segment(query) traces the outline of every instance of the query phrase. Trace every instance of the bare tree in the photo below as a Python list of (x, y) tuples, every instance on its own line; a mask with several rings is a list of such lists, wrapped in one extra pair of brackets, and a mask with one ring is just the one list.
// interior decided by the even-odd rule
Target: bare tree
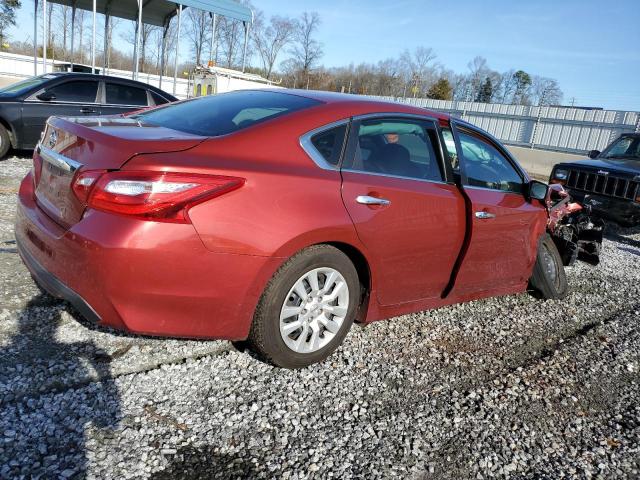
[(47, 42), (48, 48), (53, 48), (53, 42), (54, 32), (52, 28), (53, 15), (54, 9), (54, 4), (50, 2), (47, 5), (46, 19), (47, 25)]
[(225, 58), (224, 62), (228, 68), (231, 68), (239, 63), (238, 57), (241, 52), (241, 40), (244, 33), (244, 29), (241, 22), (225, 17), (219, 18), (220, 27), (219, 32), (223, 54)]
[(79, 63), (85, 63), (85, 54), (83, 46), (84, 44), (84, 30), (86, 15), (86, 10), (78, 9), (76, 13), (76, 26), (78, 34), (78, 45), (77, 54), (76, 58), (79, 58)]
[(170, 62), (175, 50), (172, 46), (176, 45), (177, 25), (177, 21), (171, 21), (168, 26), (165, 43), (166, 42), (164, 50), (164, 59), (163, 56), (163, 49), (162, 44), (163, 40), (164, 28), (158, 28), (154, 37), (156, 54), (156, 67), (158, 72), (160, 72), (162, 62), (164, 62), (165, 68), (165, 74), (168, 65), (173, 64)]
[(111, 55), (113, 48), (112, 44), (113, 42), (113, 34), (120, 22), (120, 19), (116, 17), (110, 16), (109, 18), (109, 22), (106, 33), (107, 37), (106, 46), (107, 44), (107, 50), (104, 54), (105, 58), (104, 64), (107, 68), (111, 68)]
[(467, 64), (470, 73), (467, 92), (468, 98), (472, 100), (477, 98), (483, 84), (484, 83), (489, 72), (487, 61), (484, 57), (477, 56)]
[(559, 86), (557, 80), (545, 77), (537, 76), (533, 76), (531, 87), (531, 98), (532, 104), (540, 106), (545, 105), (557, 105), (561, 103), (563, 97), (563, 93)]
[(400, 56), (400, 63), (402, 67), (405, 86), (409, 88), (414, 97), (423, 95), (425, 90), (434, 82), (435, 65), (431, 65), (437, 56), (431, 48), (421, 46), (416, 48), (413, 53), (406, 49)]
[(62, 32), (62, 48), (63, 58), (67, 59), (67, 43), (71, 17), (71, 8), (65, 4), (60, 7), (59, 18), (59, 24), (60, 28), (58, 30)]
[(193, 8), (191, 9), (187, 9), (187, 19), (186, 32), (192, 46), (192, 50), (195, 56), (195, 61), (196, 65), (201, 65), (202, 56), (210, 30), (210, 18), (207, 12)]
[(309, 83), (309, 73), (317, 64), (323, 54), (322, 44), (315, 39), (314, 36), (320, 24), (320, 15), (316, 12), (304, 12), (297, 21), (295, 27), (295, 44), (291, 52), (295, 63), (302, 74), (303, 80), (308, 86)]
[[(159, 28), (155, 26), (143, 23), (141, 26), (140, 35), (140, 51), (139, 55), (140, 61), (140, 72), (148, 72), (148, 68), (150, 64), (149, 59), (149, 51), (148, 46), (151, 42), (152, 34)], [(137, 39), (137, 22), (132, 22), (132, 28), (122, 35), (122, 38), (132, 45), (135, 50), (135, 46)]]
[(261, 61), (267, 79), (270, 79), (278, 56), (284, 47), (293, 40), (295, 25), (294, 21), (288, 18), (276, 16), (272, 17), (267, 25), (262, 14), (258, 14), (255, 19), (252, 30), (252, 39)]

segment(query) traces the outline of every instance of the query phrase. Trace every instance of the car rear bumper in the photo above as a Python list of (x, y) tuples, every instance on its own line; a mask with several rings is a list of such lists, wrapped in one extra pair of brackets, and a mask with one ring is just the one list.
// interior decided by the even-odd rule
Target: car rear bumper
[(581, 204), (591, 207), (593, 215), (627, 226), (640, 225), (640, 204), (631, 200), (605, 196), (569, 189), (567, 189), (574, 200)]
[(98, 324), (102, 321), (99, 316), (93, 309), (80, 295), (46, 270), (24, 246), (19, 240), (17, 243), (18, 249), (18, 253), (32, 275), (38, 285), (52, 296), (66, 300), (87, 319), (92, 322)]
[(33, 197), (33, 184), (30, 175), (25, 178), (20, 188), (15, 230), (20, 255), (37, 282), (51, 294), (69, 301), (84, 317), (98, 324), (139, 333), (164, 336), (208, 338), (239, 340), (247, 337), (255, 307), (264, 287), (283, 259), (269, 257), (215, 253), (206, 249), (192, 225), (145, 221), (93, 211), (68, 230), (64, 230), (49, 218), (36, 204)]

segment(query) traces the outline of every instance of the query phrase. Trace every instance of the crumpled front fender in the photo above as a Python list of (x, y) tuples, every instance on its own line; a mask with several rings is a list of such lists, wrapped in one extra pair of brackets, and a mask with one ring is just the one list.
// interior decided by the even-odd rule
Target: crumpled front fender
[(596, 266), (599, 262), (604, 226), (604, 222), (600, 219), (590, 217), (590, 207), (571, 201), (570, 195), (561, 185), (551, 184), (546, 199), (546, 206), (548, 214), (547, 229), (560, 253), (565, 266), (572, 265), (577, 259)]

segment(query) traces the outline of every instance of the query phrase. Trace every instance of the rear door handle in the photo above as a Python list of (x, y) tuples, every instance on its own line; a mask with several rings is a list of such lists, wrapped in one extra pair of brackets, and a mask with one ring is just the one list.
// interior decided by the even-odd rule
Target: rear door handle
[(97, 110), (93, 108), (87, 107), (82, 107), (80, 110), (81, 113), (97, 113)]
[(390, 205), (391, 202), (387, 199), (374, 197), (365, 195), (361, 195), (356, 198), (356, 202), (365, 205), (378, 205), (385, 206)]
[(478, 211), (476, 212), (475, 213), (475, 217), (478, 219), (484, 220), (487, 219), (492, 219), (496, 217), (496, 215), (495, 214), (484, 211)]

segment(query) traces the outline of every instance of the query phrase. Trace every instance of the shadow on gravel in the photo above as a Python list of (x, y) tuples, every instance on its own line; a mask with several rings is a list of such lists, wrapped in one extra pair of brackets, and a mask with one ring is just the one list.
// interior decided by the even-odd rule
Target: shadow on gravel
[(604, 237), (608, 239), (614, 241), (634, 247), (640, 248), (640, 241), (627, 237), (634, 235), (640, 234), (640, 226), (634, 227), (629, 227), (625, 228), (609, 223), (606, 226)]
[(252, 463), (248, 461), (249, 456), (245, 457), (226, 455), (214, 452), (214, 447), (206, 447), (198, 449), (191, 447), (186, 447), (178, 450), (171, 460), (167, 468), (154, 474), (150, 477), (155, 480), (178, 480), (233, 479), (239, 478), (246, 479), (256, 478), (257, 474)]
[[(56, 332), (63, 321), (59, 301), (46, 294), (42, 293), (31, 299), (19, 314), (17, 332), (0, 352), (0, 388), (9, 392), (0, 404), (0, 441), (5, 440), (0, 452), (0, 478), (85, 478), (87, 471), (87, 433), (90, 428), (94, 431), (92, 438), (97, 442), (109, 439), (121, 416), (120, 397), (110, 371), (110, 356), (91, 341), (64, 343), (57, 341)], [(42, 382), (52, 376), (62, 378), (58, 383)], [(30, 386), (26, 391), (21, 390), (21, 384)]]

